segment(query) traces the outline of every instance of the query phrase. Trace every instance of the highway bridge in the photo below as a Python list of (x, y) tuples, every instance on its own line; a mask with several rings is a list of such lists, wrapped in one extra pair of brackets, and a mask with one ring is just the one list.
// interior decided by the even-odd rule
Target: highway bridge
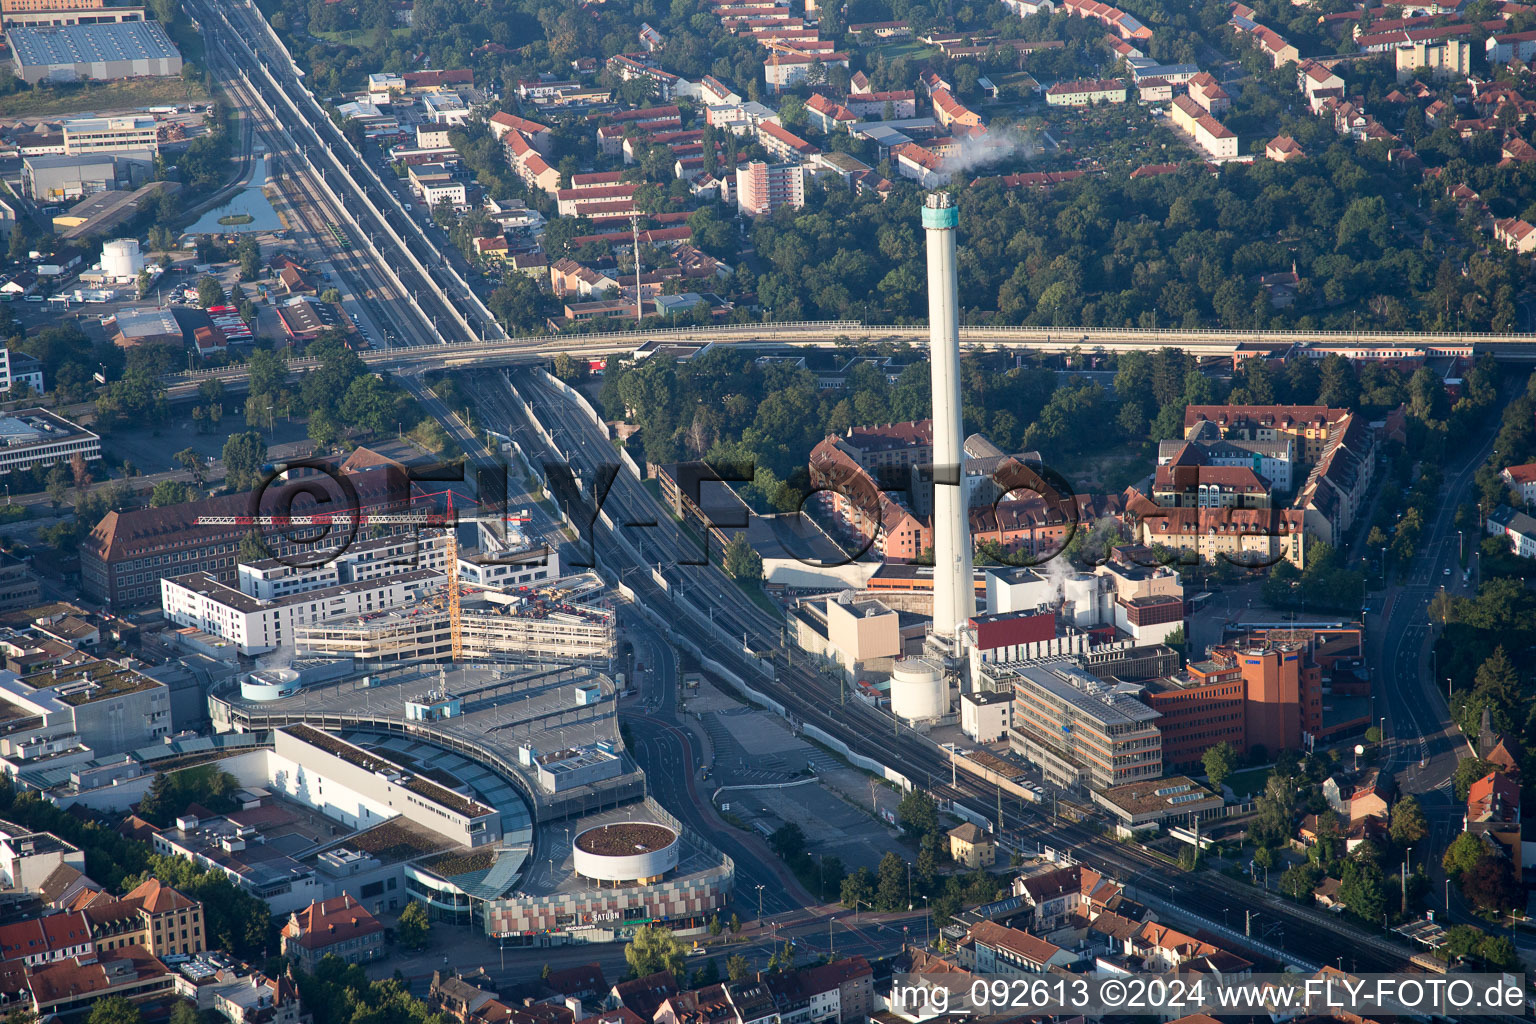
[[(1536, 334), (1402, 334), (1363, 332), (1115, 329), (1111, 328), (961, 327), (961, 347), (1056, 352), (1111, 353), (1173, 347), (1201, 356), (1229, 356), (1241, 346), (1295, 346), (1321, 354), (1336, 350), (1369, 351), (1379, 356), (1490, 354), (1501, 361), (1536, 362)], [(535, 335), (489, 340), (467, 340), (426, 346), (394, 347), (365, 351), (361, 357), (372, 367), (410, 373), (432, 369), (512, 366), (543, 362), (562, 352), (586, 358), (628, 354), (649, 341), (720, 345), (829, 347), (860, 342), (900, 342), (923, 347), (928, 341), (927, 325), (872, 325), (853, 320), (677, 328), (582, 335)], [(172, 399), (191, 396), (202, 379), (215, 378), (238, 390), (247, 375), (243, 365), (215, 369), (168, 374), (162, 379)], [(289, 364), (298, 373), (313, 367), (313, 361), (298, 359)]]

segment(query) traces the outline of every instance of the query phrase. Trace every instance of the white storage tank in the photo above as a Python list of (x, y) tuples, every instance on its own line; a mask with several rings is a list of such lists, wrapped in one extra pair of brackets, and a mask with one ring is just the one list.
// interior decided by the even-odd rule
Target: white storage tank
[(938, 666), (923, 658), (900, 658), (895, 663), (890, 686), (891, 707), (893, 714), (908, 721), (931, 721), (943, 717), (948, 711), (948, 684)]
[(1075, 573), (1065, 578), (1063, 585), (1064, 612), (1070, 616), (1074, 625), (1080, 627), (1088, 627), (1100, 625), (1098, 592), (1099, 588), (1099, 578), (1095, 575), (1083, 573)]
[(126, 280), (135, 279), (145, 266), (143, 254), (140, 250), (137, 239), (126, 238), (106, 242), (103, 247), (101, 265), (103, 275), (108, 278)]

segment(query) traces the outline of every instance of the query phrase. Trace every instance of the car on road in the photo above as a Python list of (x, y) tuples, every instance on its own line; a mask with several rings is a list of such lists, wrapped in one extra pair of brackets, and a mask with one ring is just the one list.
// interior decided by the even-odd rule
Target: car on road
[(704, 947), (693, 947), (688, 950), (686, 954), (688, 957), (705, 956), (709, 955), (709, 950)]
[(1452, 570), (1448, 567), (1443, 570), (1443, 575), (1448, 577), (1452, 574)]

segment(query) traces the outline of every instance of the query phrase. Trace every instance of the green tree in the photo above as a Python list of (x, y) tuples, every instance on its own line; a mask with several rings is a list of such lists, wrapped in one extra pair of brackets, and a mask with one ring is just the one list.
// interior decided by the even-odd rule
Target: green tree
[(1398, 847), (1409, 847), (1423, 839), (1428, 833), (1428, 824), (1418, 800), (1413, 795), (1406, 795), (1400, 799), (1392, 809), (1390, 828), (1390, 834), (1393, 841)]
[(585, 360), (576, 358), (565, 352), (556, 353), (553, 362), (553, 375), (560, 380), (568, 384), (575, 385), (586, 379), (589, 372), (589, 366)]
[(174, 453), (173, 461), (187, 471), (192, 474), (194, 485), (200, 489), (205, 483), (205, 463), (203, 457), (194, 449), (189, 447)]
[(1442, 858), (1442, 867), (1449, 876), (1460, 877), (1474, 869), (1479, 862), (1490, 854), (1483, 841), (1476, 835), (1463, 831), (1449, 844)]
[(149, 791), (140, 800), (137, 811), (140, 816), (152, 822), (164, 820), (169, 806), (169, 781), (165, 772), (157, 772), (152, 780)]
[(1524, 896), (1519, 884), (1516, 880), (1509, 860), (1502, 856), (1488, 855), (1479, 860), (1471, 869), (1461, 876), (1462, 894), (1479, 909), (1487, 912), (1506, 913), (1524, 903)]
[(753, 974), (751, 966), (747, 958), (740, 954), (732, 954), (727, 960), (726, 965), (727, 977), (733, 983), (747, 980), (751, 978)]
[(917, 840), (923, 836), (938, 829), (939, 822), (937, 805), (927, 793), (915, 787), (904, 795), (897, 808), (897, 822), (910, 839)]
[(199, 304), (204, 308), (222, 304), (225, 297), (224, 289), (217, 279), (211, 276), (203, 275), (197, 283), (197, 291)]
[(141, 1024), (142, 1016), (137, 1006), (122, 996), (109, 996), (93, 1001), (87, 1020), (87, 1024)]
[(845, 877), (840, 886), (840, 903), (848, 909), (857, 909), (859, 903), (870, 905), (873, 901), (875, 879), (873, 873), (866, 867), (861, 867)]
[(319, 298), (321, 302), (334, 304), (342, 302), (342, 294), (338, 288), (334, 287), (328, 287), (320, 293)]
[(150, 507), (163, 507), (176, 505), (196, 500), (198, 492), (192, 485), (181, 481), (166, 480), (156, 483), (151, 493), (150, 502)]
[(285, 354), (263, 349), (253, 351), (247, 365), (249, 376), (249, 389), (251, 394), (270, 398), (278, 393), (288, 379), (288, 371)]
[(324, 407), (315, 407), (310, 413), (307, 425), (307, 436), (320, 448), (326, 448), (336, 443), (341, 437), (342, 431), (334, 416)]
[(371, 434), (382, 434), (390, 420), (394, 405), (390, 388), (376, 375), (371, 373), (360, 376), (348, 387), (340, 406), (341, 421), (349, 428), (361, 430)]
[(768, 837), (768, 844), (779, 857), (792, 864), (805, 854), (806, 840), (805, 834), (798, 824), (790, 822), (781, 826)]
[(888, 852), (882, 859), (879, 865), (875, 904), (878, 909), (885, 911), (894, 911), (903, 909), (909, 904), (908, 891), (908, 865), (900, 856), (893, 852)]
[(763, 563), (761, 555), (752, 548), (743, 532), (735, 535), (727, 545), (724, 554), (724, 568), (731, 577), (739, 582), (758, 583), (762, 580)]
[(668, 971), (681, 981), (685, 973), (686, 948), (669, 929), (651, 925), (637, 929), (625, 950), (625, 958), (633, 977), (643, 977), (663, 971)]
[(1214, 790), (1220, 795), (1224, 783), (1232, 774), (1234, 766), (1235, 752), (1228, 742), (1222, 741), (1206, 750), (1202, 758), (1202, 763), (1206, 776)]
[(201, 1017), (194, 1002), (182, 998), (174, 1004), (169, 1015), (169, 1024), (202, 1024)]
[(267, 446), (260, 434), (254, 431), (246, 431), (231, 435), (226, 441), (222, 451), (222, 460), (224, 464), (226, 486), (232, 491), (243, 491), (252, 489), (261, 479), (262, 468), (267, 462)]
[(1376, 864), (1349, 859), (1345, 861), (1341, 871), (1339, 896), (1349, 913), (1363, 922), (1374, 923), (1382, 920), (1386, 904), (1385, 885), (1382, 871)]
[(424, 948), (428, 941), (430, 930), (430, 922), (424, 903), (413, 899), (409, 901), (400, 916), (396, 933), (399, 942), (404, 948), (412, 950)]
[(242, 281), (248, 281), (255, 280), (260, 274), (262, 263), (259, 244), (253, 239), (248, 236), (243, 238), (237, 247), (237, 258), (239, 262), (239, 276)]
[(1312, 903), (1312, 893), (1321, 877), (1321, 870), (1309, 863), (1300, 863), (1289, 868), (1283, 873), (1279, 881), (1281, 891), (1296, 901), (1306, 904)]
[(64, 502), (68, 495), (69, 483), (69, 475), (64, 463), (55, 463), (49, 470), (45, 479), (45, 490), (53, 507), (56, 511)]

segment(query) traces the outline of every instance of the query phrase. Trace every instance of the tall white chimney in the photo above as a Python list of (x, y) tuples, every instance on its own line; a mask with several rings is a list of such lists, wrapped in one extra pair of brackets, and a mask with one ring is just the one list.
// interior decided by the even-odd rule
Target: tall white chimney
[(926, 240), (934, 453), (934, 552), (935, 556), (933, 634), (956, 657), (959, 629), (975, 612), (972, 560), (964, 487), (955, 242), (958, 214), (953, 193), (933, 192), (926, 196), (922, 217)]

